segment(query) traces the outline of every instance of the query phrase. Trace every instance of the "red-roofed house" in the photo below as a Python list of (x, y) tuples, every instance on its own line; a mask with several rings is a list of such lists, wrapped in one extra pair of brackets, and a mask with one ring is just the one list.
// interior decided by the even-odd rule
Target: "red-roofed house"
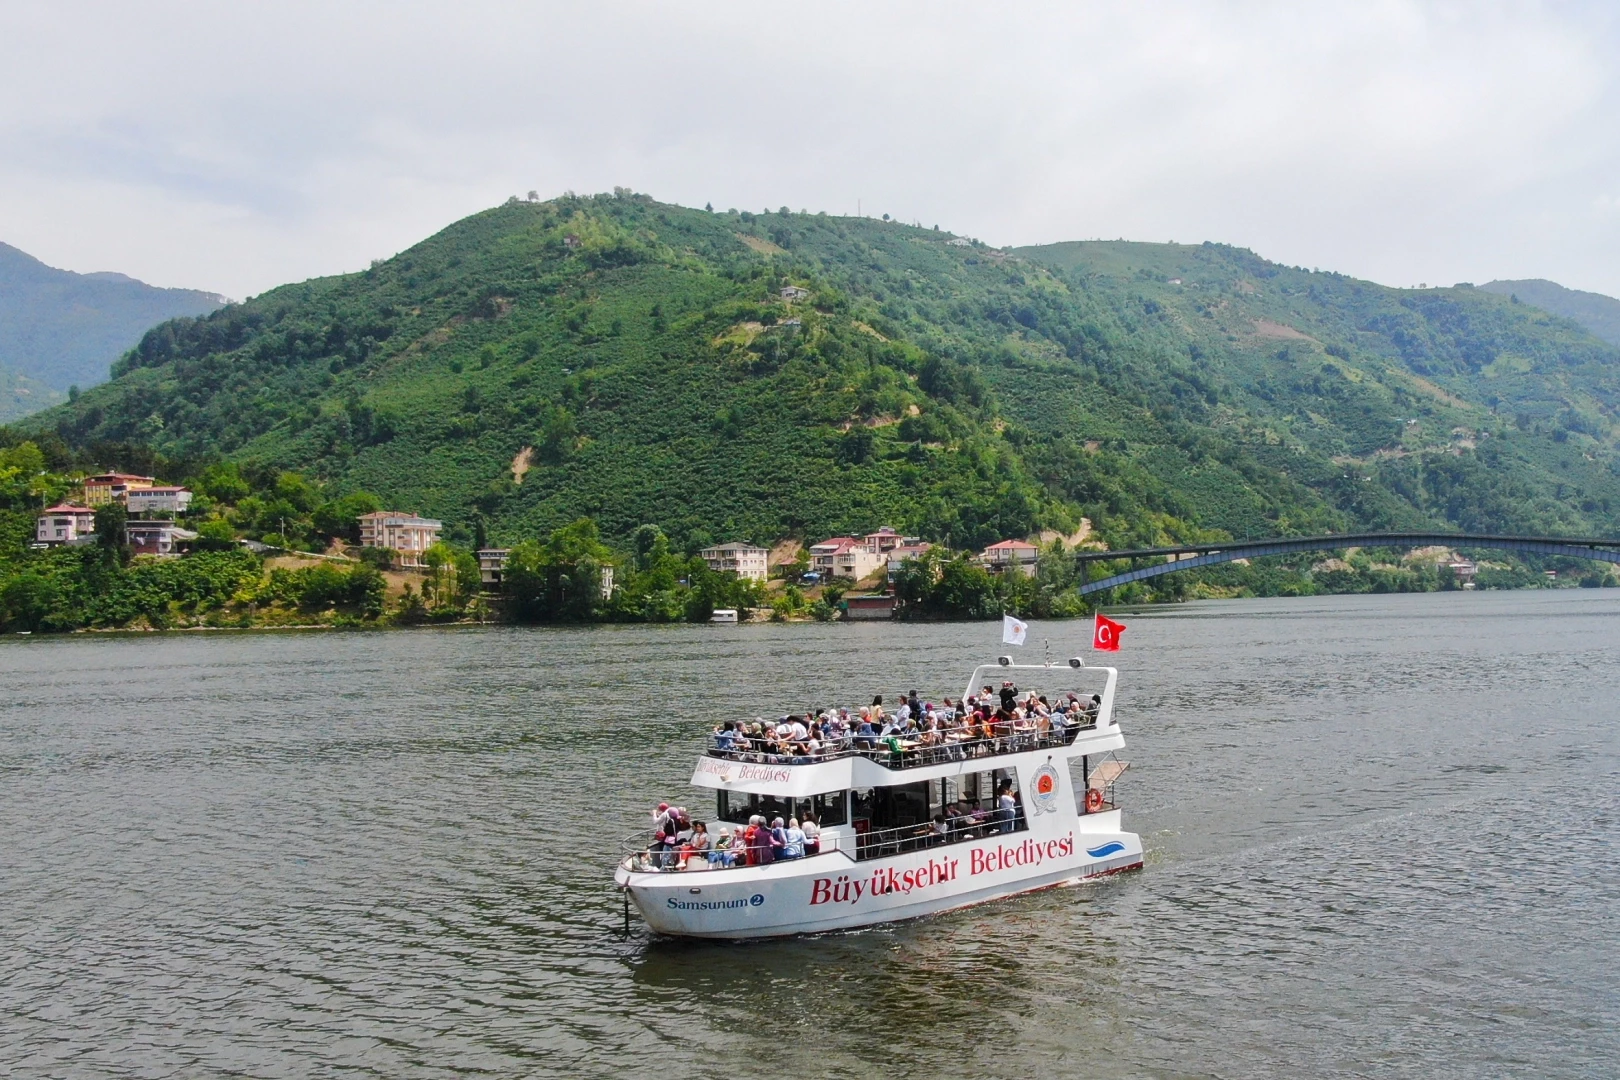
[(51, 546), (70, 544), (82, 537), (93, 534), (95, 509), (88, 507), (65, 503), (45, 509), (37, 518), (36, 544)]
[(914, 538), (906, 538), (906, 542), (900, 544), (889, 550), (886, 557), (890, 582), (894, 580), (903, 562), (908, 559), (921, 559), (934, 546), (930, 543), (921, 541)]
[(863, 579), (884, 565), (886, 556), (879, 554), (860, 540), (850, 537), (835, 537), (810, 546), (810, 567), (824, 578), (841, 577), (857, 580)]
[(908, 538), (904, 537), (891, 527), (885, 526), (873, 533), (864, 536), (864, 543), (867, 548), (877, 554), (886, 554), (894, 548), (905, 542)]
[(86, 477), (83, 483), (86, 506), (95, 507), (105, 505), (125, 496), (129, 490), (150, 487), (156, 484), (156, 478), (131, 474), (109, 473)]

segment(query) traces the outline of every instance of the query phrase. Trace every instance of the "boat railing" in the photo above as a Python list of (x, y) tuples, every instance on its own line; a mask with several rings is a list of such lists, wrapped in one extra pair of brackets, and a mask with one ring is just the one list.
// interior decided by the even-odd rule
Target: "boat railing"
[[(1029, 826), (1021, 805), (1011, 811), (996, 809), (978, 810), (949, 817), (942, 824), (926, 822), (841, 835), (823, 834), (815, 852), (787, 858), (774, 854), (771, 864), (802, 861), (840, 853), (857, 860), (881, 858), (1026, 830)], [(742, 869), (766, 864), (750, 862), (749, 848), (741, 844), (731, 847), (694, 850), (687, 844), (667, 845), (627, 842), (628, 849), (619, 862), (630, 872), (685, 872)]]
[[(683, 844), (666, 847), (658, 845), (634, 845), (621, 859), (621, 865), (631, 872), (682, 872), (742, 869), (765, 864), (750, 863), (749, 849), (741, 844), (732, 847), (695, 850)], [(792, 857), (773, 856), (772, 863), (798, 862), (841, 852), (837, 837), (824, 837), (815, 851)]]
[(857, 834), (855, 838), (855, 857), (859, 860), (887, 857), (1025, 830), (1029, 826), (1021, 806), (1010, 811), (992, 810), (947, 818), (943, 823), (926, 823), (872, 830)]
[(1042, 730), (1034, 726), (1014, 727), (990, 736), (966, 737), (948, 733), (938, 740), (914, 736), (847, 736), (835, 744), (824, 746), (815, 755), (770, 748), (772, 744), (746, 739), (727, 745), (711, 744), (706, 755), (746, 763), (789, 765), (808, 765), (850, 757), (864, 757), (890, 770), (901, 770), (979, 758), (1019, 753), (1071, 744), (1082, 732), (1096, 730), (1095, 720), (1089, 723)]

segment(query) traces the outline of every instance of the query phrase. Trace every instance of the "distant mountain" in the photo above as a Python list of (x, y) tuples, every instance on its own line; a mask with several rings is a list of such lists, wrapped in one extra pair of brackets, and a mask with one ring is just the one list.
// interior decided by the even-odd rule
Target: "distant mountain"
[(590, 514), (616, 542), (655, 522), (679, 548), (732, 539), (818, 538), (888, 525), (960, 548), (1082, 524), (1116, 548), (1204, 538), (1450, 526), (1477, 531), (1586, 535), (1620, 533), (1620, 351), (1565, 318), (1473, 287), (1405, 290), (1274, 263), (1228, 245), (1069, 243), (1002, 251), (951, 233), (868, 219), (804, 214), (706, 213), (626, 193), (504, 205), (475, 215), (362, 272), (286, 285), (204, 316), (156, 326), (115, 365), (113, 379), (23, 423), (17, 432), (51, 433), (108, 466), (133, 460), (130, 442), (194, 463), (223, 458), (265, 470), (292, 469), (446, 521), (451, 537), (518, 541)]
[(1479, 287), (1489, 292), (1516, 297), (1523, 302), (1573, 320), (1594, 335), (1620, 346), (1620, 300), (1601, 294), (1570, 289), (1545, 279), (1493, 281)]
[(207, 314), (223, 305), (224, 297), (193, 290), (152, 287), (121, 274), (106, 272), (82, 274), (52, 268), (12, 246), (0, 242), (0, 370), (0, 419), (8, 419), (53, 403), (72, 385), (87, 386), (107, 380), (111, 363), (140, 340), (145, 330), (169, 318)]

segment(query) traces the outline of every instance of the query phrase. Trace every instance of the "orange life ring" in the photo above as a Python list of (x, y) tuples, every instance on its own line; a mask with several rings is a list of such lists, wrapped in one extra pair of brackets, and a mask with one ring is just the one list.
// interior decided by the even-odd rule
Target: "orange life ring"
[(1085, 798), (1085, 808), (1087, 813), (1095, 813), (1101, 811), (1104, 805), (1104, 798), (1102, 792), (1096, 788), (1088, 788)]

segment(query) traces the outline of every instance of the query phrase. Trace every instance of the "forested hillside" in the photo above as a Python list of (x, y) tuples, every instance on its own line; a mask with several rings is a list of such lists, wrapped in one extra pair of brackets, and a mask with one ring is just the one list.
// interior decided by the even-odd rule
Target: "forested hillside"
[(72, 386), (88, 386), (107, 379), (110, 365), (151, 327), (172, 317), (201, 315), (221, 307), (222, 297), (192, 290), (157, 288), (117, 273), (81, 274), (54, 268), (11, 246), (0, 242), (0, 421), (34, 411), (61, 400)]
[(115, 367), (113, 380), (24, 425), (56, 434), (83, 459), (112, 467), (144, 446), (181, 463), (221, 458), (302, 472), (450, 522), (452, 538), (516, 541), (591, 515), (615, 543), (646, 522), (661, 525), (679, 549), (711, 540), (810, 537), (890, 525), (962, 548), (1051, 528), (1069, 534), (1087, 518), (1110, 545), (1444, 523), (1475, 530), (1591, 534), (1620, 532), (1614, 420), (1620, 400), (1620, 351), (1565, 320), (1474, 288), (1409, 291), (1273, 264), (1231, 247), (1088, 243), (999, 251), (934, 229), (783, 211), (763, 214), (690, 210), (623, 193), (498, 206), (363, 272), (282, 287), (242, 304), (156, 327)]
[(1510, 297), (1574, 321), (1596, 336), (1613, 344), (1620, 345), (1620, 300), (1602, 294), (1571, 289), (1544, 279), (1496, 280), (1480, 286), (1484, 290)]

